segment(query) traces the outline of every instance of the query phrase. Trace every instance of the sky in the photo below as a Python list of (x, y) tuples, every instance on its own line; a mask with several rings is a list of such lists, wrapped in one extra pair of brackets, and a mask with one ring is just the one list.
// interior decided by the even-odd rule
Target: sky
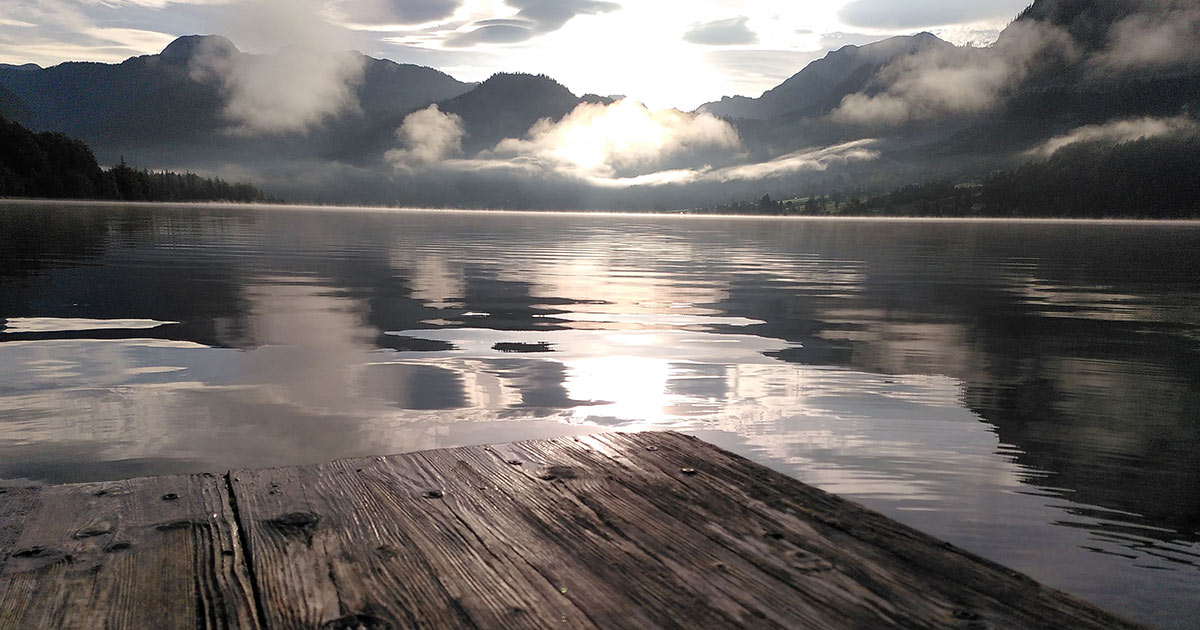
[(229, 37), (243, 52), (268, 53), (290, 46), (357, 50), (369, 56), (434, 67), (464, 81), (482, 81), (495, 72), (518, 71), (550, 75), (577, 94), (626, 95), (655, 108), (673, 107), (688, 110), (726, 95), (758, 96), (828, 52), (847, 44), (863, 44), (887, 37), (929, 31), (955, 44), (980, 46), (992, 43), (1002, 28), (1032, 0), (794, 0), (785, 3), (762, 0), (251, 0), (4, 0), (0, 13), (0, 63), (36, 63), (45, 67), (65, 61), (119, 62), (131, 56), (157, 53), (180, 34), (220, 34)]

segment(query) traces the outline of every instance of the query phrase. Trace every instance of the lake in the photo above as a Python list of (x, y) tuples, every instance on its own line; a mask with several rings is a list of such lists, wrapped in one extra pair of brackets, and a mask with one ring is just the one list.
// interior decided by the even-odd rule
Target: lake
[(0, 484), (52, 483), (320, 462), (328, 459), (613, 430), (673, 429), (693, 434), (1137, 620), (1167, 628), (1196, 627), (1200, 605), (1200, 223), (843, 220), (0, 202)]

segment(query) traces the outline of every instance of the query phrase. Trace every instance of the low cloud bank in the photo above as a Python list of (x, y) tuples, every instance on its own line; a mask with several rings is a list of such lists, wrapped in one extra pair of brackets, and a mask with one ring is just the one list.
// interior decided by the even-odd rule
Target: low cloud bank
[(877, 159), (873, 138), (833, 146), (805, 149), (762, 162), (744, 163), (748, 156), (735, 129), (728, 122), (706, 113), (686, 113), (675, 110), (652, 110), (634, 100), (624, 99), (611, 104), (583, 103), (559, 121), (539, 120), (520, 138), (505, 138), (493, 148), (472, 156), (461, 156), (462, 120), (433, 106), (407, 116), (397, 133), (402, 146), (387, 153), (386, 158), (398, 173), (439, 175), (492, 174), (517, 178), (571, 182), (603, 189), (664, 186), (705, 182), (714, 183), (772, 178), (803, 172), (820, 172), (836, 164)]
[(800, 150), (765, 162), (728, 167), (706, 174), (705, 178), (718, 181), (747, 180), (751, 181), (808, 171), (823, 171), (831, 166), (851, 162), (876, 160), (881, 153), (872, 148), (878, 141), (874, 139), (861, 139), (849, 142), (822, 148)]
[(1154, 69), (1184, 66), (1200, 67), (1200, 8), (1171, 8), (1160, 11), (1135, 14), (1115, 24), (1109, 34), (1110, 46), (1095, 61), (1099, 69), (1107, 71), (1117, 70)]
[(1071, 37), (1060, 29), (1037, 22), (1017, 22), (1010, 26), (993, 46), (986, 48), (928, 48), (897, 60), (880, 72), (882, 90), (876, 93), (861, 92), (846, 96), (831, 116), (836, 123), (862, 125), (893, 125), (916, 120), (930, 119), (949, 114), (981, 112), (991, 108), (1005, 91), (1013, 87), (1040, 65), (1076, 59), (1079, 53)]
[(359, 108), (354, 91), (362, 78), (365, 59), (356, 53), (348, 52), (343, 33), (320, 18), (324, 4), (319, 0), (256, 0), (239, 13), (239, 24), (229, 24), (226, 32), (245, 31), (245, 37), (237, 37), (241, 42), (254, 48), (262, 47), (279, 49), (279, 53), (267, 55), (246, 55), (230, 49), (220, 40), (208, 40), (191, 62), (191, 75), (198, 80), (216, 79), (223, 86), (227, 100), (224, 113), (233, 125), (230, 131), (243, 135), (277, 134), (306, 131), (333, 116)]
[(444, 113), (434, 104), (425, 109), (412, 113), (405, 118), (397, 132), (397, 137), (404, 146), (385, 153), (385, 159), (398, 169), (406, 169), (418, 164), (429, 164), (461, 153), (464, 131), (461, 118), (453, 113)]
[(639, 176), (686, 165), (705, 165), (728, 160), (742, 149), (737, 132), (726, 122), (709, 114), (689, 114), (674, 110), (652, 110), (632, 100), (623, 99), (612, 104), (583, 103), (557, 123), (543, 119), (535, 124), (523, 138), (502, 140), (491, 153), (495, 157), (537, 163), (557, 172), (585, 179), (598, 180)]
[(1098, 125), (1089, 125), (1076, 128), (1065, 134), (1050, 139), (1031, 150), (1026, 154), (1037, 157), (1046, 158), (1065, 147), (1077, 143), (1098, 141), (1125, 142), (1170, 135), (1196, 134), (1200, 127), (1196, 121), (1181, 116), (1170, 118), (1141, 118), (1113, 121)]

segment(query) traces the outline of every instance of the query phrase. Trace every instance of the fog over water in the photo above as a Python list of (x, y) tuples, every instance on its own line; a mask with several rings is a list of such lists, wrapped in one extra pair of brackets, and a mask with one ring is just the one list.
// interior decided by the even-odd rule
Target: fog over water
[(1200, 224), (780, 219), (569, 214), (467, 213), (230, 207), (111, 206), (40, 203), (0, 205), (0, 475), (5, 484), (50, 483), (317, 462), (329, 459), (611, 430), (675, 429), (701, 437), (1126, 615), (1163, 627), (1186, 627), (1200, 615), (1200, 368)]

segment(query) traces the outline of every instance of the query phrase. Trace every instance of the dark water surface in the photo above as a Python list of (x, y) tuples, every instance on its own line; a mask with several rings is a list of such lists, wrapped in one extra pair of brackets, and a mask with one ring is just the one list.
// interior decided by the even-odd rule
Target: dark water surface
[(1198, 627), (1200, 598), (1200, 224), (803, 220), (36, 204), (9, 204), (0, 214), (0, 483), (63, 482), (316, 462), (328, 459), (608, 430), (679, 429), (724, 446), (1125, 615), (1164, 627)]

